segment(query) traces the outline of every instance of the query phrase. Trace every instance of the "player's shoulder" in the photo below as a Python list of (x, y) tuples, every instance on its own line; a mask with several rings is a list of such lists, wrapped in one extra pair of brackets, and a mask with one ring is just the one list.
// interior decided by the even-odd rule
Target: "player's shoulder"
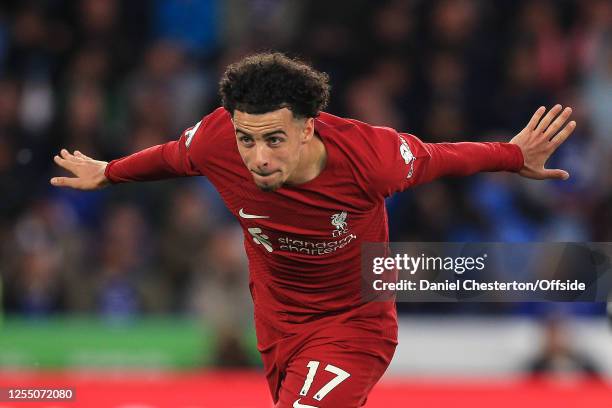
[(372, 125), (355, 119), (338, 117), (330, 114), (322, 112), (317, 119), (316, 129), (321, 135), (334, 143), (343, 153), (349, 159), (348, 162), (354, 165), (372, 168), (379, 166), (381, 161), (385, 160), (386, 150), (388, 150), (397, 144), (398, 134), (396, 130), (388, 127)]
[(208, 131), (215, 130), (224, 131), (231, 130), (233, 135), (233, 126), (230, 113), (226, 109), (222, 107), (218, 107), (217, 109), (203, 117), (201, 121), (203, 129), (207, 129)]
[(212, 141), (217, 142), (221, 139), (233, 140), (234, 134), (230, 115), (223, 107), (219, 107), (212, 112), (204, 116), (196, 123), (184, 131), (185, 141), (187, 148), (196, 148), (204, 146), (208, 146)]
[(320, 112), (319, 116), (316, 118), (318, 122), (328, 128), (348, 134), (353, 133), (368, 132), (372, 130), (374, 126), (355, 119), (336, 116), (327, 112)]
[(339, 173), (351, 178), (367, 195), (379, 195), (377, 187), (388, 173), (387, 168), (395, 159), (398, 155), (399, 135), (397, 131), (391, 128), (382, 126), (375, 126), (355, 119), (338, 117), (327, 113), (321, 113), (317, 119), (315, 128), (334, 150), (331, 157), (337, 168), (342, 170)]
[(236, 181), (240, 182), (250, 175), (242, 162), (237, 148), (233, 124), (229, 112), (221, 106), (203, 117), (200, 121), (184, 132), (186, 151), (192, 161), (200, 170), (201, 174), (205, 175), (218, 189), (222, 186), (228, 185), (232, 186)]
[(380, 142), (380, 138), (392, 137), (397, 138), (397, 131), (389, 127), (372, 125), (356, 119), (339, 117), (322, 111), (317, 118), (317, 130), (323, 132), (328, 131), (333, 134), (334, 140), (340, 143), (345, 143), (357, 148), (363, 145), (370, 147), (374, 147)]

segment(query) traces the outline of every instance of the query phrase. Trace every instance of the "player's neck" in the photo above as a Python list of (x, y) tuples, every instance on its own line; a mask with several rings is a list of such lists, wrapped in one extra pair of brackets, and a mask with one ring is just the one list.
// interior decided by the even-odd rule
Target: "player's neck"
[(287, 180), (287, 184), (300, 184), (305, 183), (314, 179), (322, 172), (326, 165), (327, 159), (327, 152), (324, 144), (318, 135), (315, 134), (311, 140), (306, 146), (299, 163), (293, 175)]

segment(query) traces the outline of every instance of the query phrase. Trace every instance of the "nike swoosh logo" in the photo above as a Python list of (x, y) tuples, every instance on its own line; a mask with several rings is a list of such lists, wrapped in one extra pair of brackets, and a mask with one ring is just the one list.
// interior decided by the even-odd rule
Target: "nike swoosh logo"
[(299, 402), (301, 398), (300, 398), (293, 403), (293, 408), (319, 408), (311, 405), (307, 405), (299, 403)]
[(243, 208), (242, 207), (239, 211), (239, 215), (241, 218), (250, 219), (265, 219), (270, 218), (269, 216), (265, 216), (248, 214), (244, 212)]

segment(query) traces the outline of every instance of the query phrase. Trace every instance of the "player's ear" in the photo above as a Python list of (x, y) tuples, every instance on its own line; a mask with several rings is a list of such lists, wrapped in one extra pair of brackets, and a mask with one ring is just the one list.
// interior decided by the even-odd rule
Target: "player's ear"
[(302, 138), (302, 143), (306, 143), (310, 141), (312, 138), (314, 134), (314, 118), (305, 118), (304, 121), (302, 129), (301, 140)]

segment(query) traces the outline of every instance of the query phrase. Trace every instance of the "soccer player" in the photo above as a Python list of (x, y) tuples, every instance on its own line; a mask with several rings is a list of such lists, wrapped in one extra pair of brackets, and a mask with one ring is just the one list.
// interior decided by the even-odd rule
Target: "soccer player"
[(567, 122), (572, 110), (558, 105), (549, 110), (539, 107), (525, 128), (508, 143), (424, 143), (413, 135), (323, 113), (329, 97), (328, 75), (278, 53), (255, 54), (229, 66), (220, 81), (222, 106), (185, 131), (178, 140), (146, 149), (109, 163), (92, 159), (76, 150), (73, 154), (64, 149), (53, 160), (76, 177), (52, 177), (52, 185), (87, 190), (97, 189), (110, 184), (189, 176), (205, 176), (211, 181), (244, 230), (244, 245), (249, 261), (249, 285), (255, 307), (255, 328), (269, 388), (276, 407), (288, 408), (357, 407), (364, 405), (368, 394), (390, 364), (397, 342), (397, 315), (393, 301), (366, 302), (361, 296), (360, 243), (389, 241), (384, 197), (443, 176), (465, 176), (484, 171), (511, 171), (533, 179), (567, 179), (569, 175), (565, 170), (544, 168), (546, 161), (574, 130), (575, 121)]

